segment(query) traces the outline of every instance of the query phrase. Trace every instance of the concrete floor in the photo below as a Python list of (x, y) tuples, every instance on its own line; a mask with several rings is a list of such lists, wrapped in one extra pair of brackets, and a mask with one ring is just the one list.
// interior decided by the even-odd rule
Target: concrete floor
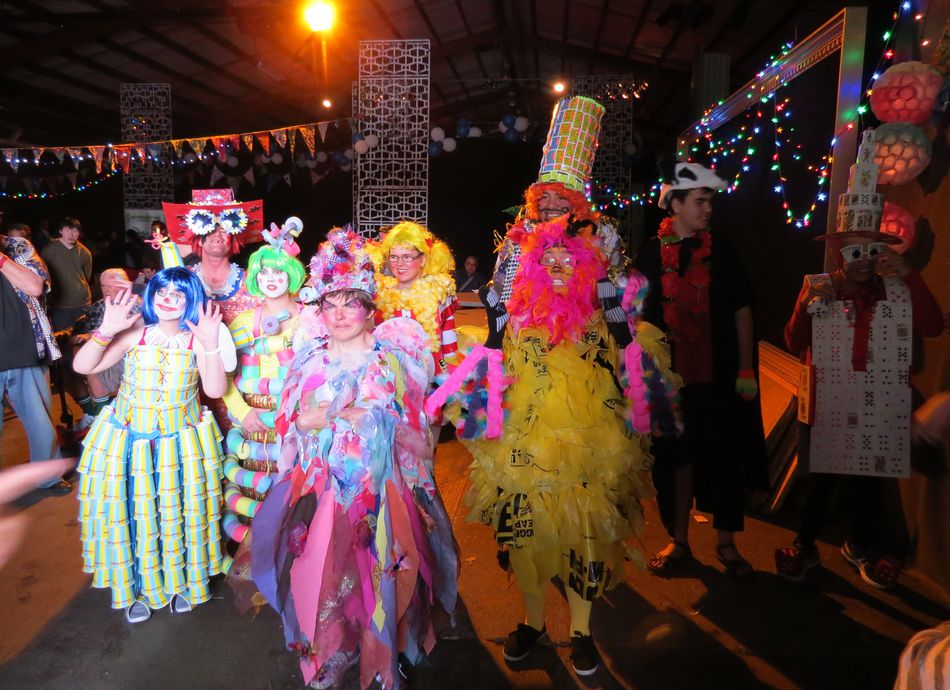
[[(788, 583), (773, 575), (772, 549), (790, 542), (791, 532), (770, 520), (750, 519), (739, 545), (758, 571), (749, 582), (736, 582), (725, 576), (714, 555), (714, 534), (708, 522), (694, 521), (691, 539), (697, 560), (677, 579), (659, 579), (628, 564), (626, 581), (594, 606), (593, 633), (605, 662), (599, 672), (583, 681), (570, 671), (567, 610), (562, 594), (552, 587), (548, 595), (548, 627), (553, 644), (538, 649), (524, 662), (509, 667), (502, 658), (503, 638), (523, 616), (518, 589), (497, 566), (489, 528), (466, 522), (462, 499), (468, 455), (454, 440), (439, 446), (437, 465), (439, 485), (453, 521), (462, 556), (457, 624), (437, 645), (431, 657), (418, 668), (414, 688), (466, 690), (505, 688), (726, 688), (733, 690), (760, 688), (892, 688), (900, 651), (913, 632), (950, 618), (950, 601), (909, 574), (894, 593), (881, 593), (865, 585), (837, 553), (837, 542), (820, 544), (823, 565), (803, 584)], [(188, 615), (174, 616), (162, 609), (143, 625), (128, 626), (121, 612), (111, 610), (108, 591), (90, 589), (90, 577), (81, 573), (76, 496), (56, 497), (35, 492), (18, 503), (30, 519), (29, 534), (17, 555), (0, 576), (0, 689), (17, 690), (23, 688), (233, 690), (301, 688), (302, 682), (294, 656), (283, 651), (278, 617), (268, 609), (255, 618), (237, 612), (229, 588), (219, 581), (213, 589), (214, 599)], [(3, 467), (24, 461), (26, 445), (19, 422), (7, 423), (0, 450)], [(651, 504), (643, 551), (650, 553), (666, 543)], [(340, 690), (357, 690), (358, 678), (352, 671), (339, 683)]]

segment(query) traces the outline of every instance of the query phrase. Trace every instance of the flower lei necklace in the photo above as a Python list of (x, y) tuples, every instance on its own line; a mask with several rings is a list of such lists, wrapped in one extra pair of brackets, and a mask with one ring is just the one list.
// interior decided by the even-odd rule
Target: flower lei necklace
[(661, 222), (658, 234), (663, 271), (661, 279), (663, 298), (663, 315), (673, 340), (686, 341), (696, 340), (702, 333), (696, 322), (709, 313), (709, 300), (705, 299), (692, 304), (684, 303), (681, 297), (680, 287), (685, 284), (698, 288), (708, 288), (710, 284), (710, 272), (705, 260), (711, 253), (712, 238), (709, 231), (698, 232), (695, 237), (700, 240), (700, 246), (692, 251), (689, 265), (683, 275), (679, 275), (681, 239), (673, 230), (673, 219), (669, 217)]

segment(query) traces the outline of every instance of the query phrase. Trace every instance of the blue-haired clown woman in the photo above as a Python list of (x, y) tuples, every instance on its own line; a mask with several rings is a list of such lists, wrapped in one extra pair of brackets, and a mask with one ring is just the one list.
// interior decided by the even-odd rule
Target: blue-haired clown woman
[(74, 358), (74, 370), (83, 375), (100, 372), (124, 359), (124, 374), (115, 400), (101, 411), (86, 437), (78, 470), (81, 476), (79, 493), (84, 572), (93, 573), (93, 587), (112, 589), (112, 608), (124, 609), (130, 624), (147, 620), (154, 609), (169, 605), (172, 613), (183, 613), (209, 599), (208, 578), (221, 570), (222, 558), (218, 527), (221, 499), (221, 433), (210, 413), (198, 400), (199, 384), (209, 398), (221, 397), (227, 386), (226, 371), (235, 368), (235, 347), (217, 306), (206, 300), (199, 278), (183, 267), (173, 267), (158, 272), (145, 288), (141, 318), (132, 310), (137, 298), (128, 291), (107, 299), (102, 323)]

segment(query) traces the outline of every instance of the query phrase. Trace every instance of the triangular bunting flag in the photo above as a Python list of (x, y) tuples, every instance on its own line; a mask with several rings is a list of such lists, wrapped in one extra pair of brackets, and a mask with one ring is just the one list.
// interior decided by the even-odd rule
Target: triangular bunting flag
[(330, 122), (322, 122), (317, 124), (317, 129), (319, 133), (321, 143), (325, 142), (326, 133)]
[(132, 156), (131, 146), (122, 146), (113, 148), (114, 153), (115, 163), (117, 163), (122, 172), (127, 174), (129, 172)]
[(43, 153), (44, 153), (44, 149), (40, 148), (33, 148), (32, 150), (35, 164), (39, 164), (41, 158)]
[(295, 150), (297, 129), (291, 129), (288, 134), (289, 152), (291, 160), (293, 159)]
[(252, 152), (254, 143), (254, 135), (250, 134), (244, 134), (241, 138), (245, 147), (248, 152)]
[(8, 163), (16, 172), (19, 164), (18, 155), (18, 149), (4, 149), (3, 154)]
[(224, 173), (216, 166), (213, 166), (211, 171), (210, 180), (210, 185), (213, 187), (220, 179), (224, 177)]
[(311, 185), (314, 185), (324, 178), (326, 175), (325, 173), (323, 174), (318, 173), (314, 170), (310, 169), (309, 172), (310, 177)]
[(76, 187), (77, 181), (77, 172), (72, 172), (70, 173), (66, 173), (66, 177), (69, 181), (73, 189), (77, 188)]
[(105, 150), (105, 146), (90, 146), (89, 149), (93, 156), (96, 168), (96, 173), (100, 174), (103, 166), (103, 154)]
[(66, 149), (70, 157), (73, 161), (74, 165), (78, 167), (82, 157), (82, 149), (78, 147), (71, 147)]
[(290, 173), (285, 173), (282, 177), (285, 182), (288, 186), (291, 186), (291, 177)]
[(236, 154), (240, 151), (240, 135), (231, 135), (228, 139), (232, 152)]
[(255, 185), (255, 179), (253, 167), (249, 167), (243, 176), (251, 185)]
[(271, 149), (271, 145), (270, 143), (271, 139), (269, 133), (258, 133), (255, 135), (262, 148), (267, 155), (270, 155)]
[(315, 155), (315, 136), (313, 126), (306, 126), (299, 129), (307, 148), (311, 156)]
[(280, 147), (283, 148), (285, 147), (287, 139), (287, 129), (281, 129), (272, 131), (274, 138)]
[(145, 164), (148, 162), (146, 147), (144, 144), (137, 144), (130, 147), (138, 155), (140, 163)]
[(191, 139), (187, 141), (189, 145), (192, 149), (195, 154), (200, 157), (203, 153), (207, 143), (207, 139)]
[(185, 142), (182, 138), (177, 140), (170, 140), (175, 154), (176, 159), (181, 159), (183, 154), (183, 147)]
[(59, 163), (63, 163), (65, 156), (66, 152), (65, 148), (58, 147), (53, 149), (52, 149)]

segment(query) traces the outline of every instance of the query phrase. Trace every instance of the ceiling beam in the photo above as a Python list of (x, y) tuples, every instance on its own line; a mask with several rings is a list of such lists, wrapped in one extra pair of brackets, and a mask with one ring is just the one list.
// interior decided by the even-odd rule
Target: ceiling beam
[[(457, 11), (462, 21), (467, 36), (471, 38), (472, 34), (470, 25), (465, 14), (461, 0), (455, 0)], [(489, 76), (480, 53), (477, 51), (473, 51), (473, 54), (478, 64), (484, 78), (487, 80)], [(531, 0), (532, 4), (536, 1), (535, 0)]]
[[(589, 48), (569, 43), (565, 44), (556, 39), (551, 39), (506, 29), (499, 31), (492, 30), (473, 34), (469, 37), (447, 42), (433, 50), (433, 59), (442, 59), (447, 55), (458, 53), (466, 53), (476, 50), (489, 50), (497, 47), (498, 43), (509, 46), (515, 44), (523, 50), (535, 50), (559, 57), (566, 52), (574, 59), (588, 61), (607, 66), (619, 72), (638, 72), (643, 74), (663, 78), (676, 75), (690, 74), (687, 66), (681, 67), (662, 66), (654, 63), (631, 58), (615, 53), (599, 52)], [(494, 75), (498, 79), (504, 75)], [(510, 79), (515, 76), (509, 74)]]
[(632, 54), (636, 47), (636, 41), (644, 24), (649, 11), (653, 5), (653, 0), (646, 0), (636, 24), (633, 30), (626, 50), (623, 56), (628, 57)]

